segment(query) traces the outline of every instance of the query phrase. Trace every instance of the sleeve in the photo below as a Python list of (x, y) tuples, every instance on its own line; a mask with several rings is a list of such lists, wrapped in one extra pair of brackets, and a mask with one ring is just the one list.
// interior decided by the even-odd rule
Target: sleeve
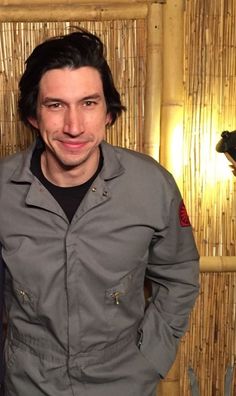
[[(4, 396), (3, 384), (4, 374), (4, 367), (3, 348), (4, 343), (3, 330), (3, 295), (4, 275), (4, 265), (1, 254), (0, 255), (0, 396)], [(1, 249), (1, 244), (0, 247)]]
[(192, 230), (186, 210), (182, 198), (174, 181), (173, 182), (174, 190), (167, 214), (168, 223), (165, 229), (161, 233), (156, 232), (151, 243), (149, 253), (149, 261), (146, 272), (146, 277), (151, 283), (152, 293), (143, 319), (140, 325), (139, 332), (139, 345), (140, 350), (156, 369), (158, 373), (163, 379), (174, 362), (179, 341), (186, 331), (189, 316), (199, 292), (199, 257), (194, 240)]

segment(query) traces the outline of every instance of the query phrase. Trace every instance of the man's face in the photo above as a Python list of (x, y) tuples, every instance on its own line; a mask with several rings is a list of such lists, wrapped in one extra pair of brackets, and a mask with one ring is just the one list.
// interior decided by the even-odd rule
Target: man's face
[(79, 168), (80, 166), (93, 167), (99, 151), (98, 147), (105, 135), (105, 127), (110, 122), (110, 117), (107, 113), (106, 105), (101, 78), (99, 72), (94, 68), (85, 66), (77, 69), (64, 68), (62, 69), (53, 69), (46, 72), (40, 81), (37, 105), (37, 119), (29, 119), (32, 125), (39, 129), (42, 138), (45, 143), (48, 167), (52, 166), (63, 170)]

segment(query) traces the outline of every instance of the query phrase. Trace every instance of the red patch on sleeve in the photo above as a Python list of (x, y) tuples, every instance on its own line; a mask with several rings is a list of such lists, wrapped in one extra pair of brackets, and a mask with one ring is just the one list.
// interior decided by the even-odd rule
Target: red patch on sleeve
[(183, 200), (182, 200), (179, 207), (179, 215), (180, 223), (181, 227), (187, 227), (191, 226), (191, 225), (186, 208), (184, 203)]

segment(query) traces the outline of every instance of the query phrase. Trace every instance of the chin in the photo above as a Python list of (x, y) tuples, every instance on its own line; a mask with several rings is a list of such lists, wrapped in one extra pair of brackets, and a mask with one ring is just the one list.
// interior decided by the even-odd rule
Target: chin
[(62, 168), (64, 168), (66, 170), (71, 170), (71, 169), (79, 167), (83, 162), (84, 161), (63, 161), (61, 162)]

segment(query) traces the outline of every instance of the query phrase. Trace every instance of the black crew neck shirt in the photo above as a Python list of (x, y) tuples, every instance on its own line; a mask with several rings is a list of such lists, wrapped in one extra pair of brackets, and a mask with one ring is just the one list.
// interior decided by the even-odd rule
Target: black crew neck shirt
[(102, 169), (103, 163), (103, 157), (100, 149), (100, 159), (97, 171), (95, 173), (89, 180), (82, 184), (77, 186), (67, 187), (61, 187), (56, 185), (52, 183), (47, 179), (45, 177), (42, 171), (40, 157), (45, 148), (41, 148), (36, 147), (33, 153), (31, 161), (31, 166), (30, 168), (32, 172), (52, 195), (62, 208), (66, 215), (70, 223), (76, 211), (90, 187), (93, 182)]

